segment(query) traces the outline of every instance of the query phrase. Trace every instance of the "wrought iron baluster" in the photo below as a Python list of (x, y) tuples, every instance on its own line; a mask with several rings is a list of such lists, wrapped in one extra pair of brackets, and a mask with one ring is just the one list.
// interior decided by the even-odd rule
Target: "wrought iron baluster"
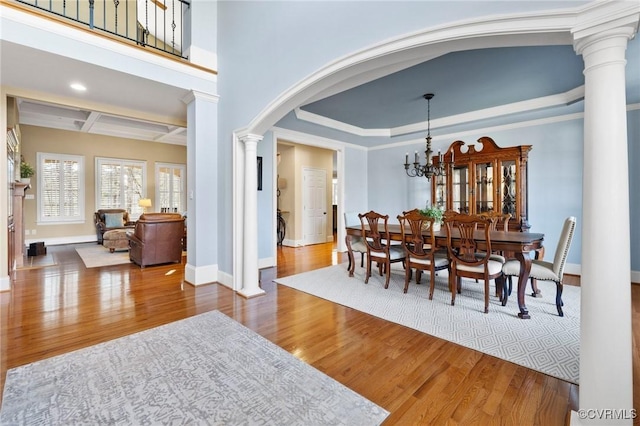
[(115, 12), (115, 29), (116, 35), (118, 32), (118, 12), (119, 0), (114, 0)]
[(175, 52), (175, 31), (176, 27), (175, 20), (175, 0), (172, 0), (172, 26), (171, 24), (172, 30), (172, 47), (174, 50)]
[(94, 0), (89, 0), (89, 23), (90, 29), (93, 29), (94, 27)]

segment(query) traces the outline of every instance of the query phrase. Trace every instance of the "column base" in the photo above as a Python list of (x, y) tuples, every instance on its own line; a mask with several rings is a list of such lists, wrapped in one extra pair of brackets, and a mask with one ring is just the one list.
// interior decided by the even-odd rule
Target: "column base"
[(242, 289), (237, 292), (240, 295), (246, 298), (251, 298), (259, 296), (266, 294), (266, 293), (263, 289), (259, 288), (254, 288), (256, 289)]

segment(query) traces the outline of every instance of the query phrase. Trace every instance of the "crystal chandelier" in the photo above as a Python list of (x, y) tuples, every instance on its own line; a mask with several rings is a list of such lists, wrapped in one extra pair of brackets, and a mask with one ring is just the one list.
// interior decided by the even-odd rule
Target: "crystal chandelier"
[(432, 176), (443, 176), (446, 172), (446, 166), (443, 161), (443, 157), (439, 150), (438, 155), (438, 165), (434, 165), (432, 161), (432, 156), (430, 128), (430, 100), (435, 96), (431, 92), (422, 96), (428, 101), (428, 133), (426, 139), (425, 164), (421, 166), (418, 152), (416, 150), (413, 164), (413, 168), (410, 168), (409, 157), (408, 153), (406, 153), (404, 166), (407, 175), (411, 177), (421, 177), (423, 176), (430, 180)]

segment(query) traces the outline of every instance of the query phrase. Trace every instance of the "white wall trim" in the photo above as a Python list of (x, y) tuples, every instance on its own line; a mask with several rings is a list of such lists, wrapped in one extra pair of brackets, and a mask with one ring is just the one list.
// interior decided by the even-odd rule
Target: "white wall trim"
[(336, 120), (317, 114), (303, 110), (296, 107), (294, 111), (296, 116), (299, 120), (308, 122), (332, 129), (365, 137), (392, 137), (392, 129), (387, 129), (383, 128), (377, 129), (367, 129)]
[(223, 271), (218, 271), (218, 278), (217, 282), (222, 285), (228, 288), (233, 290), (233, 276)]
[[(584, 113), (577, 113), (526, 121), (519, 122), (503, 125), (480, 128), (475, 128), (470, 130), (458, 132), (439, 135), (432, 137), (433, 141), (443, 140), (448, 142), (450, 141), (462, 139), (466, 136), (480, 134), (489, 134), (522, 128), (538, 126), (560, 122), (582, 119), (584, 118)], [(417, 143), (423, 143), (424, 139), (423, 137), (400, 142), (380, 145), (368, 148), (371, 151), (404, 146), (411, 146)]]
[(579, 264), (566, 263), (565, 266), (564, 273), (568, 274), (573, 275), (581, 276), (581, 265)]
[(295, 143), (338, 151), (346, 147), (353, 149), (368, 150), (368, 148), (362, 146), (311, 134), (279, 127), (273, 127), (272, 129), (275, 140), (284, 140)]
[(218, 281), (218, 265), (208, 265), (196, 267), (189, 263), (185, 265), (184, 274), (184, 280), (190, 284), (197, 286), (201, 285), (214, 283)]
[(11, 281), (9, 276), (5, 276), (0, 278), (0, 292), (6, 291), (10, 291), (11, 289)]
[(291, 247), (302, 247), (303, 245), (303, 240), (299, 240), (287, 239), (285, 238), (283, 241), (282, 245), (284, 246)]
[(35, 238), (25, 239), (25, 246), (35, 242), (44, 242), (46, 246), (60, 245), (73, 244), (88, 243), (90, 242), (97, 243), (97, 238), (96, 234), (92, 234), (88, 235), (84, 235), (70, 236), (61, 237), (39, 238)]
[(258, 268), (261, 269), (268, 268), (276, 266), (277, 262), (275, 257), (268, 257), (266, 258), (262, 258), (258, 260)]

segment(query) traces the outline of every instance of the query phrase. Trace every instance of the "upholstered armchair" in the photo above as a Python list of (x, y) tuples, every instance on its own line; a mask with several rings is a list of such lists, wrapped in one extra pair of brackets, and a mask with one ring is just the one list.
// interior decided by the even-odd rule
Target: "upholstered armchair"
[(132, 229), (135, 225), (135, 221), (130, 221), (129, 214), (126, 209), (99, 209), (94, 215), (97, 237), (97, 244), (103, 244), (103, 237), (104, 233), (110, 230), (123, 229)]
[(136, 223), (134, 231), (128, 234), (130, 248), (129, 250), (130, 260), (143, 268), (149, 265), (153, 265), (165, 263), (180, 263), (182, 259), (182, 241), (184, 234), (184, 217), (178, 213), (144, 213)]

